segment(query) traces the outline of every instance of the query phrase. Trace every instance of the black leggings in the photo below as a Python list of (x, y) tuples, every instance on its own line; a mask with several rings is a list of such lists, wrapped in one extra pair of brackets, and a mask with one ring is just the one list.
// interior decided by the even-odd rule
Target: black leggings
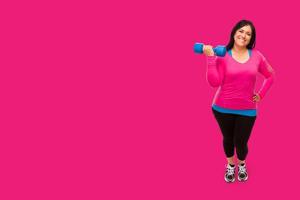
[(213, 113), (218, 123), (222, 133), (223, 137), (223, 143), (224, 151), (226, 155), (226, 157), (232, 157), (234, 154), (234, 146), (236, 149), (236, 151), (238, 159), (244, 161), (248, 153), (248, 145), (247, 145), (253, 126), (256, 119), (256, 116), (245, 116), (236, 114), (232, 114), (222, 113), (217, 111), (212, 108)]

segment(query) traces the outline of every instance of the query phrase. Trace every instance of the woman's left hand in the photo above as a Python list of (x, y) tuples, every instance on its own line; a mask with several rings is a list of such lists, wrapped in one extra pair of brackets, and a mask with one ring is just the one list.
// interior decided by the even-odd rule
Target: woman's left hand
[(253, 101), (255, 102), (259, 102), (261, 100), (261, 96), (260, 98), (259, 93), (258, 95), (257, 93), (253, 95)]

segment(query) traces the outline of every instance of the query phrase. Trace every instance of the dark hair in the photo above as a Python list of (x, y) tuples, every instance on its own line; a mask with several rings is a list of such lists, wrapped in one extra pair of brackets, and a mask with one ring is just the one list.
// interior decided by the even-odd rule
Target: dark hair
[(255, 28), (252, 22), (248, 20), (241, 20), (234, 26), (231, 32), (230, 39), (229, 43), (227, 44), (226, 49), (227, 51), (233, 48), (234, 44), (234, 36), (237, 30), (243, 27), (248, 25), (250, 26), (252, 31), (251, 38), (249, 44), (245, 47), (248, 49), (253, 49), (255, 47), (256, 33)]

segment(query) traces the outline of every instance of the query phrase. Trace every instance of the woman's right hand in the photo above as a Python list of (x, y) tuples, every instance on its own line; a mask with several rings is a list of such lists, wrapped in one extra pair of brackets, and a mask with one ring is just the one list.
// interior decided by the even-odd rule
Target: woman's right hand
[(204, 45), (203, 48), (203, 53), (207, 56), (214, 56), (214, 54), (213, 47), (210, 45)]

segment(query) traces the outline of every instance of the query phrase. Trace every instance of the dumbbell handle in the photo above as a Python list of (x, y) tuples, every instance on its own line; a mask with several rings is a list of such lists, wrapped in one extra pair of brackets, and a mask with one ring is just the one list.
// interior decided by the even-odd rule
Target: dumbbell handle
[[(214, 52), (217, 56), (224, 57), (226, 53), (226, 47), (224, 46), (220, 45), (214, 48), (213, 49)], [(194, 52), (197, 53), (202, 54), (203, 52), (203, 48), (204, 44), (202, 43), (195, 43), (194, 48)]]

